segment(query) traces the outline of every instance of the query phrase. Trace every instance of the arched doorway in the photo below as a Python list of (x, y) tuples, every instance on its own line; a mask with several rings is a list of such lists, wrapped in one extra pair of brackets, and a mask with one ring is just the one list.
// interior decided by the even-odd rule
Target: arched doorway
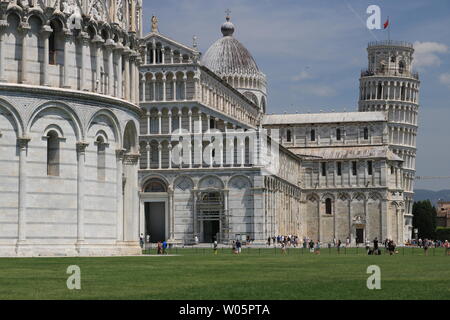
[(146, 182), (143, 188), (142, 200), (144, 203), (144, 233), (147, 240), (152, 243), (155, 243), (159, 241), (163, 241), (167, 239), (167, 227), (168, 223), (167, 210), (167, 198), (168, 200), (167, 185), (161, 179), (153, 178)]
[(221, 231), (221, 219), (223, 208), (223, 197), (221, 192), (217, 191), (205, 191), (200, 193), (200, 198), (197, 204), (200, 212), (199, 213), (198, 219), (200, 223), (200, 242), (210, 243), (216, 240), (219, 241), (221, 240), (220, 229)]

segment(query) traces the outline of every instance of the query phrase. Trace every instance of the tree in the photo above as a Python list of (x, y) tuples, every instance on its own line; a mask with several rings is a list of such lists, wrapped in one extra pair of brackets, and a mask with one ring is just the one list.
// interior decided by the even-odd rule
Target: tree
[(434, 239), (436, 234), (436, 219), (437, 213), (435, 208), (428, 199), (424, 201), (418, 201), (413, 204), (413, 228), (418, 228), (418, 237), (422, 239)]

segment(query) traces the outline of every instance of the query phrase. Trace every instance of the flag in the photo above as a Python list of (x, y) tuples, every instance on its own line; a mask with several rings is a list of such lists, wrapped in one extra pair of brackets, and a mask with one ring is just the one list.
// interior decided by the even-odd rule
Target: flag
[(389, 25), (389, 17), (384, 24), (384, 29), (386, 29)]

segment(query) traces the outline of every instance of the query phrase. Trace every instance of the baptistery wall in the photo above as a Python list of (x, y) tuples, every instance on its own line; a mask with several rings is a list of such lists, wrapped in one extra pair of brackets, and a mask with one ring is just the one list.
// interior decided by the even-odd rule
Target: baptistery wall
[(0, 256), (21, 255), (93, 255), (136, 254), (140, 252), (138, 241), (138, 204), (137, 193), (138, 138), (140, 110), (137, 104), (138, 94), (138, 67), (140, 60), (138, 37), (141, 31), (141, 1), (118, 0), (114, 1), (76, 0), (31, 0), (27, 1), (0, 1), (0, 224)]

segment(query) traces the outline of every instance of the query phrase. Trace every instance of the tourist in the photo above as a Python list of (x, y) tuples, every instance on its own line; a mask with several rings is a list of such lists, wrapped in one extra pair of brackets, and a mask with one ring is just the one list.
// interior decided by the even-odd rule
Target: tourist
[(320, 240), (317, 240), (315, 253), (319, 255), (320, 255), (320, 247), (321, 245)]
[(162, 253), (165, 254), (166, 254), (166, 250), (168, 245), (165, 239), (162, 244)]
[(213, 250), (215, 255), (217, 255), (217, 249), (218, 245), (216, 240), (214, 240), (213, 247), (214, 249)]
[(194, 240), (195, 240), (195, 244), (198, 244), (199, 242), (198, 236), (196, 234)]
[(450, 253), (450, 244), (448, 240), (445, 240), (444, 244), (445, 252), (446, 250), (446, 255), (449, 255)]
[(162, 252), (162, 245), (160, 241), (158, 241), (157, 244), (157, 254), (161, 254)]
[(393, 240), (389, 240), (388, 243), (388, 250), (390, 255), (393, 255), (395, 252), (395, 244)]
[(426, 256), (428, 256), (429, 241), (428, 239), (424, 239), (422, 243), (424, 250), (425, 257)]
[(373, 241), (373, 250), (374, 254), (379, 254), (378, 241), (377, 237), (375, 237), (375, 239)]
[(281, 250), (282, 254), (286, 254), (286, 246), (285, 242), (282, 242), (281, 246)]
[(341, 241), (342, 240), (338, 239), (337, 244), (337, 251), (339, 255), (340, 253)]
[(366, 239), (366, 247), (365, 245), (366, 251), (369, 251), (370, 247), (370, 243), (369, 239)]
[(140, 245), (143, 250), (144, 248), (144, 236), (141, 232), (140, 239)]
[(241, 252), (241, 247), (242, 245), (239, 239), (236, 241), (236, 245), (237, 253), (240, 254)]
[(310, 252), (313, 253), (314, 251), (314, 241), (311, 239), (309, 243)]
[(270, 248), (271, 241), (271, 237), (268, 237), (267, 244)]

